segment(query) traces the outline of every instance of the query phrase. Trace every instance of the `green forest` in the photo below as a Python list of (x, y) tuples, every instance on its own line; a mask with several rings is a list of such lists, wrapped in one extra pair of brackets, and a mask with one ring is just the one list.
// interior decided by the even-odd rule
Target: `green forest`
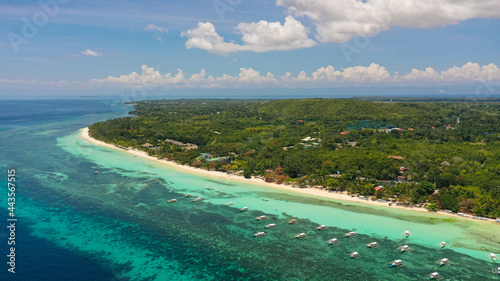
[(346, 191), (353, 195), (368, 197), (374, 200), (387, 200), (398, 204), (426, 206), (430, 211), (441, 209), (489, 217), (500, 217), (500, 102), (494, 100), (434, 101), (401, 101), (395, 102), (342, 99), (258, 100), (164, 100), (135, 102), (132, 116), (96, 123), (90, 126), (91, 137), (128, 149), (132, 148), (143, 150), (158, 157), (201, 168), (239, 174), (246, 177), (260, 177), (267, 181), (304, 187), (314, 186), (335, 191)]

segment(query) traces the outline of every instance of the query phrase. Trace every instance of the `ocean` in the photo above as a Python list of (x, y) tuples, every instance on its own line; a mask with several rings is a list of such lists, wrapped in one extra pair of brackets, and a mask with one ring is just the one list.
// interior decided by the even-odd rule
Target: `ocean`
[[(496, 265), (486, 259), (488, 252), (500, 253), (500, 226), (455, 218), (314, 197), (248, 183), (189, 173), (131, 155), (123, 151), (93, 145), (80, 137), (80, 130), (97, 121), (126, 116), (132, 106), (111, 100), (85, 100), (4, 101), (0, 102), (0, 153), (3, 188), (0, 212), (2, 225), (0, 253), (4, 260), (0, 280), (259, 280), (420, 280), (436, 270), (448, 280), (499, 280), (490, 270)], [(7, 181), (10, 168), (16, 170), (15, 233), (15, 274), (9, 272), (9, 221)], [(401, 258), (407, 266), (392, 269), (387, 262)], [(439, 266), (435, 261), (446, 257), (454, 263), (450, 266)], [(325, 241), (336, 237), (341, 243), (337, 246), (329, 246)], [(396, 248), (408, 244), (414, 251), (402, 253)], [(265, 230), (267, 237), (253, 238), (253, 233)], [(348, 231), (355, 231), (360, 235), (352, 238), (343, 237)], [(293, 239), (295, 235), (303, 232), (309, 234), (305, 239)], [(357, 251), (362, 258), (352, 260), (348, 254)], [(375, 240), (380, 248), (372, 249), (365, 245)], [(321, 223), (329, 227), (321, 232), (314, 229)], [(264, 229), (265, 224), (276, 223), (278, 228)], [(269, 219), (262, 222), (254, 219), (265, 214)], [(204, 198), (203, 202), (191, 202), (195, 196)], [(290, 219), (297, 219), (300, 224), (288, 225)], [(438, 244), (445, 240), (449, 246), (442, 249)], [(165, 201), (176, 198), (179, 202), (171, 205)], [(404, 230), (410, 230), (412, 235), (405, 239)], [(238, 210), (245, 206), (249, 208), (245, 213)], [(191, 193), (194, 197), (186, 198), (185, 193)]]

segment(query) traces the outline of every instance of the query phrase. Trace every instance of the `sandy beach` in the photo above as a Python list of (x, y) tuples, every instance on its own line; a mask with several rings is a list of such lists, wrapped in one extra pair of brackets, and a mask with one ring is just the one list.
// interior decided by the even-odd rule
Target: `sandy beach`
[(283, 185), (272, 183), (268, 183), (258, 178), (246, 179), (241, 176), (228, 174), (223, 172), (213, 171), (182, 165), (175, 162), (161, 159), (149, 155), (143, 151), (133, 149), (125, 150), (114, 145), (103, 142), (90, 137), (88, 128), (83, 128), (80, 135), (84, 139), (93, 144), (115, 149), (135, 155), (135, 156), (145, 158), (178, 170), (199, 175), (201, 174), (209, 177), (258, 185), (286, 191), (337, 200), (348, 201), (395, 209), (402, 209), (417, 212), (421, 212), (429, 214), (434, 214), (451, 217), (458, 219), (464, 219), (482, 222), (486, 222), (496, 224), (495, 220), (485, 218), (485, 220), (478, 220), (471, 217), (462, 217), (455, 214), (442, 211), (430, 212), (426, 208), (397, 206), (393, 203), (391, 207), (387, 203), (363, 199), (351, 196), (343, 192), (333, 192), (316, 188), (297, 188), (290, 185)]

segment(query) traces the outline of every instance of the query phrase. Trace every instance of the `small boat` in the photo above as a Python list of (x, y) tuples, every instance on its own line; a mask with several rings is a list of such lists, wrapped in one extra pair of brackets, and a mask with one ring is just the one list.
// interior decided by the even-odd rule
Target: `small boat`
[(325, 225), (321, 225), (317, 227), (316, 226), (316, 230), (323, 230), (327, 229), (327, 226)]
[(349, 254), (350, 257), (356, 259), (360, 258), (362, 256), (357, 252), (353, 252)]
[(378, 243), (376, 242), (372, 242), (368, 244), (365, 245), (369, 248), (378, 248), (380, 247)]
[(171, 199), (166, 202), (170, 203), (177, 203), (177, 199)]
[(357, 237), (358, 235), (356, 232), (352, 231), (347, 233), (343, 236), (348, 237)]
[(191, 195), (192, 194), (189, 193), (185, 194), (185, 197), (190, 197)]
[(264, 232), (258, 232), (254, 234), (253, 233), (253, 237), (265, 237), (266, 235), (266, 233)]
[(249, 210), (248, 209), (248, 207), (244, 207), (239, 210), (242, 212)]
[(337, 238), (333, 238), (325, 242), (329, 243), (327, 244), (329, 245), (333, 245), (335, 246), (340, 244), (340, 242)]
[(402, 252), (409, 252), (413, 251), (413, 249), (407, 245), (403, 245), (405, 246), (401, 246), (396, 249), (400, 250)]
[(400, 268), (406, 266), (405, 262), (404, 264), (402, 260), (398, 259), (388, 263), (390, 266), (391, 267), (396, 267)]
[(300, 233), (296, 235), (295, 234), (295, 238), (300, 239), (302, 239), (306, 237), (308, 235), (305, 233)]
[(194, 199), (193, 198), (192, 202), (200, 202), (204, 199), (198, 197)]
[(99, 174), (101, 172), (97, 171), (94, 171), (93, 174)]
[(288, 223), (291, 224), (298, 224), (298, 221), (295, 219), (290, 220)]
[(450, 261), (446, 258), (443, 258), (435, 262), (441, 266), (449, 266), (453, 264), (454, 263)]
[(263, 215), (261, 216), (259, 216), (254, 219), (261, 221), (264, 220), (266, 220), (269, 218), (267, 216)]
[(270, 229), (277, 228), (277, 225), (273, 223), (274, 224), (269, 224), (265, 226), (265, 228)]
[(500, 267), (496, 268), (492, 268), (492, 272), (493, 274), (497, 274), (500, 275)]
[(411, 235), (410, 231), (406, 230), (404, 233), (405, 237), (408, 238), (409, 238), (410, 234)]
[(225, 205), (230, 206), (234, 204), (233, 202), (230, 202)]
[(441, 248), (445, 248), (447, 245), (448, 244), (444, 241), (440, 243), (439, 244)]
[(437, 272), (432, 272), (434, 273), (431, 273), (427, 275), (428, 279), (440, 280), (444, 278), (444, 277)]
[(487, 256), (487, 258), (493, 260), (491, 261), (497, 262), (497, 258), (496, 254), (492, 253), (491, 252), (489, 256)]

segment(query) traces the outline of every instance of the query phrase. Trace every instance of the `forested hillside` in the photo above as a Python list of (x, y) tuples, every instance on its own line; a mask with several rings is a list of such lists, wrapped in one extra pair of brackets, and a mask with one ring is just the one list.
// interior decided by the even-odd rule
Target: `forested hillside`
[(395, 200), (403, 204), (427, 203), (429, 209), (446, 209), (496, 217), (500, 216), (500, 103), (491, 101), (437, 102), (371, 102), (355, 100), (319, 99), (299, 100), (166, 100), (136, 102), (133, 116), (94, 124), (90, 128), (92, 137), (124, 147), (142, 149), (153, 155), (197, 167), (264, 177), (267, 181), (291, 183), (301, 186), (314, 185), (336, 190), (346, 190), (350, 193), (382, 199)]

